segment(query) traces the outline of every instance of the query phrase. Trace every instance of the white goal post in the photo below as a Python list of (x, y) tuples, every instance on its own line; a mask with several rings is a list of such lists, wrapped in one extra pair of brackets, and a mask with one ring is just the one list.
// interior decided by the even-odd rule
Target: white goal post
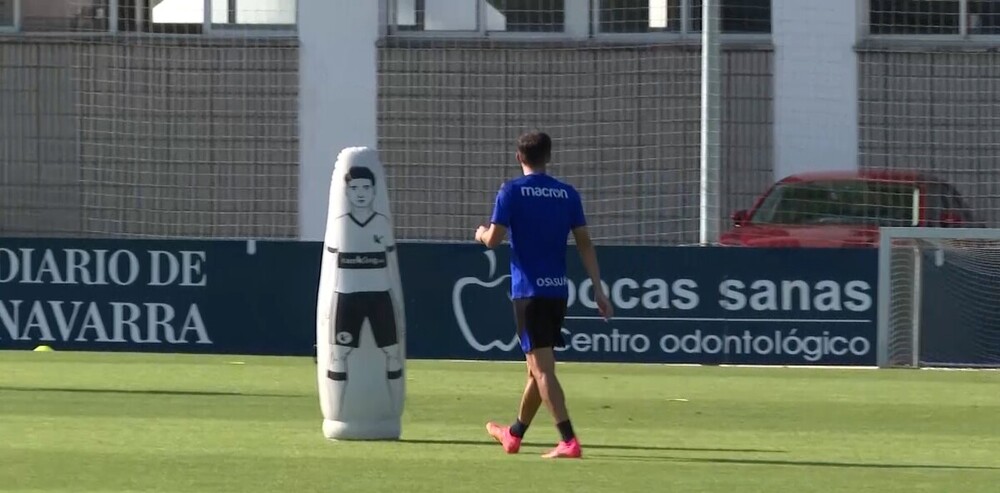
[(963, 367), (1000, 367), (1000, 229), (986, 228), (950, 228), (881, 227), (878, 255), (878, 346), (877, 363), (880, 368)]

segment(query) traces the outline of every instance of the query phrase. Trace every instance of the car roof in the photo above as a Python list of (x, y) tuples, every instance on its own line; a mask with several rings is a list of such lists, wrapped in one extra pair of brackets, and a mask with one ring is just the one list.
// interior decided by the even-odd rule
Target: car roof
[(941, 182), (937, 178), (918, 171), (890, 170), (870, 169), (866, 170), (832, 171), (807, 172), (791, 175), (783, 179), (778, 183), (792, 183), (818, 181), (864, 180), (914, 183)]

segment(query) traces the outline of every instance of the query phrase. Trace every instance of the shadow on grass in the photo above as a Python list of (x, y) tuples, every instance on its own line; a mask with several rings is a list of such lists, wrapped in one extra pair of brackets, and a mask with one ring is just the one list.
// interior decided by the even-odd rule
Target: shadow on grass
[(643, 462), (661, 462), (717, 464), (778, 466), (807, 467), (852, 468), (895, 469), (923, 469), (946, 470), (1000, 470), (1000, 467), (920, 464), (859, 463), (855, 462), (803, 461), (762, 459), (697, 458), (661, 456), (623, 455), (605, 454), (601, 453), (589, 456), (594, 459), (606, 459)]
[(181, 396), (228, 396), (251, 397), (278, 397), (282, 398), (297, 397), (310, 397), (304, 394), (267, 394), (232, 392), (216, 391), (165, 390), (147, 389), (103, 389), (81, 388), (37, 387), (16, 387), (0, 386), (0, 392), (6, 391), (23, 392), (61, 392), (107, 394), (136, 395), (158, 395)]
[[(583, 443), (584, 450), (592, 449), (601, 450), (625, 450), (648, 451), (670, 451), (713, 452), (754, 453), (787, 453), (787, 451), (770, 449), (730, 448), (703, 448), (681, 447), (666, 447), (631, 445), (593, 444)], [(496, 442), (487, 440), (480, 441), (468, 440), (445, 440), (423, 439), (401, 439), (400, 443), (440, 445), (465, 445), (499, 447)], [(523, 442), (521, 446), (534, 447), (552, 447), (551, 443), (541, 443)], [(601, 457), (644, 457), (642, 456), (611, 456), (601, 455)]]

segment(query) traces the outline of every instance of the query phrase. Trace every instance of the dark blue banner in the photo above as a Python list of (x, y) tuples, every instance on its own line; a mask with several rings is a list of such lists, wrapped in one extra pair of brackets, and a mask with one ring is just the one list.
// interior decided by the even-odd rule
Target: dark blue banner
[[(59, 349), (294, 355), (314, 355), (316, 297), (322, 244), (305, 242), (58, 240), (9, 239), (0, 241), (0, 349), (29, 349), (43, 343)], [(564, 331), (566, 346), (558, 348), (561, 360), (716, 364), (871, 365), (875, 363), (876, 251), (870, 250), (615, 247), (599, 249), (603, 278), (617, 311), (612, 321), (600, 320), (593, 301), (591, 287), (571, 246), (569, 311)], [(406, 304), (408, 358), (520, 359), (509, 296), (509, 270), (506, 246), (493, 252), (476, 245), (402, 244), (398, 249)]]
[[(859, 249), (819, 250), (676, 247), (615, 247), (598, 249), (603, 279), (617, 311), (612, 321), (604, 321), (597, 314), (592, 287), (572, 248), (569, 257), (570, 300), (564, 335), (566, 345), (558, 349), (560, 359), (568, 361), (794, 365), (874, 365), (876, 352), (876, 251)], [(415, 244), (402, 249), (402, 275), (407, 298), (408, 349), (411, 357), (477, 359), (522, 359), (514, 333), (513, 312), (508, 298), (509, 270), (506, 247), (493, 252), (478, 246)]]
[(50, 240), (5, 239), (0, 242), (0, 349), (29, 349), (42, 344), (64, 350), (139, 351), (297, 355), (313, 355), (316, 289), (319, 276), (320, 244), (299, 242)]

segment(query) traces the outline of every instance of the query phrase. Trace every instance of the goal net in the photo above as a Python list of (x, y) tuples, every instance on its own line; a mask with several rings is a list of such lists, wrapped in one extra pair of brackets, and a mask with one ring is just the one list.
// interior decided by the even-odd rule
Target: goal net
[(902, 228), (882, 228), (879, 251), (879, 343), (878, 363), (880, 367), (1000, 367), (1000, 229), (974, 228)]
[(0, 183), (0, 235), (132, 237), (291, 238), (297, 237), (298, 127), (298, 44), (295, 30), (296, 0), (61, 0), (0, 1), (0, 10), (8, 10), (18, 36), (5, 46), (0, 74), (0, 136), (4, 167)]

